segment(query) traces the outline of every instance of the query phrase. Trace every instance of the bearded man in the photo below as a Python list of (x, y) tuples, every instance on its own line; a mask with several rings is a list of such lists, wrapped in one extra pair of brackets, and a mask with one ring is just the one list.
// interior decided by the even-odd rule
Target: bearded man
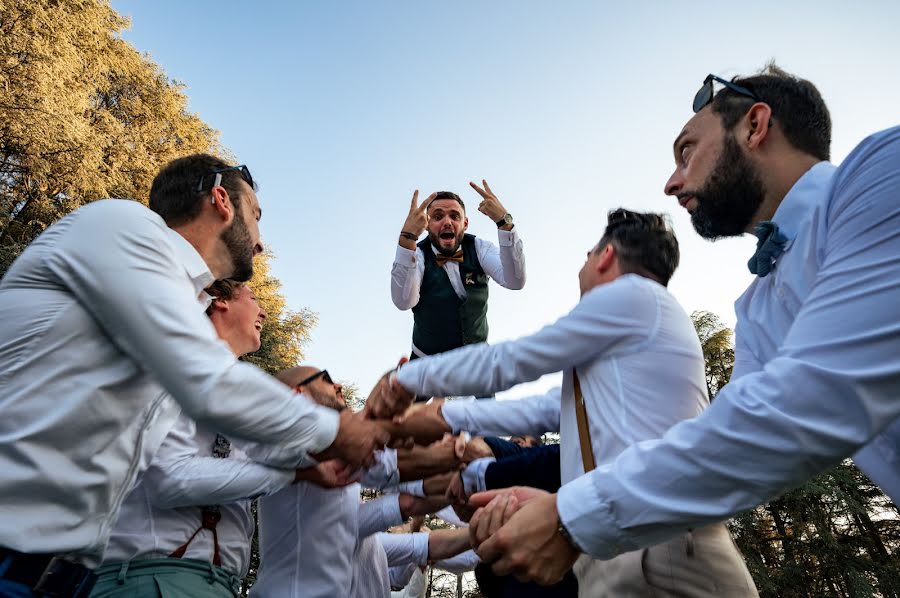
[[(478, 209), (496, 223), (498, 230), (498, 247), (487, 241), (466, 233), (468, 222), (463, 201), (457, 194), (447, 191), (432, 193), (421, 205), (417, 205), (418, 191), (413, 194), (409, 213), (402, 229), (391, 274), (391, 293), (394, 304), (401, 310), (412, 309), (414, 317), (411, 359), (443, 352), (462, 346), (486, 341), (488, 334), (487, 312), (488, 277), (507, 289), (520, 290), (525, 285), (525, 267), (523, 247), (510, 215), (489, 187), (487, 181), (483, 181), (483, 188), (473, 183), (469, 184), (483, 199)], [(429, 236), (417, 243), (418, 238), (426, 229)]]

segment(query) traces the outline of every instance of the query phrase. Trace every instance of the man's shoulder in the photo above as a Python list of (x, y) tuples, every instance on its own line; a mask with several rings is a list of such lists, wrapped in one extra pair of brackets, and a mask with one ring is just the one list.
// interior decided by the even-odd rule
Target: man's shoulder
[(102, 199), (86, 204), (72, 214), (77, 216), (75, 227), (101, 227), (112, 232), (150, 230), (163, 232), (169, 228), (160, 216), (142, 204), (134, 200), (116, 199)]
[(865, 138), (857, 145), (837, 168), (835, 174), (836, 179), (845, 178), (861, 171), (873, 174), (879, 170), (889, 170), (894, 171), (900, 159), (900, 125), (874, 133)]

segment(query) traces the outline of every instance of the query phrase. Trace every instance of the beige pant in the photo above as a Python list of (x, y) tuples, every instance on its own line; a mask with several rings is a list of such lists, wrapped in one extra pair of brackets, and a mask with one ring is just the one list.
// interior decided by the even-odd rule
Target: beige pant
[(689, 533), (665, 543), (623, 554), (611, 560), (601, 561), (582, 555), (573, 567), (578, 580), (580, 598), (629, 598), (633, 597), (674, 598), (757, 598), (758, 594), (747, 567), (724, 524), (716, 524)]

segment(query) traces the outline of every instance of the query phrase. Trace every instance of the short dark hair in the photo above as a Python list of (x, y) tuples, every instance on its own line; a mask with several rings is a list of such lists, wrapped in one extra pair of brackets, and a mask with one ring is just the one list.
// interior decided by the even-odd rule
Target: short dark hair
[[(465, 205), (462, 199), (456, 194), (452, 192), (446, 191), (438, 191), (435, 196), (431, 202), (443, 199), (448, 199), (453, 200), (458, 202), (465, 212)], [(427, 209), (430, 209), (431, 205), (430, 203)]]
[(223, 169), (221, 183), (232, 199), (236, 216), (241, 216), (242, 210), (241, 192), (243, 180), (239, 171), (229, 168), (229, 164), (214, 156), (207, 154), (194, 154), (173, 160), (163, 167), (153, 180), (150, 191), (149, 208), (160, 215), (169, 226), (178, 226), (189, 222), (198, 216), (203, 202), (209, 197), (213, 177), (208, 177), (210, 188), (197, 191), (200, 179), (218, 169)]
[[(831, 128), (830, 113), (818, 89), (809, 81), (792, 75), (771, 62), (758, 73), (747, 77), (733, 77), (732, 82), (746, 88), (771, 107), (773, 118), (780, 126), (788, 142), (794, 147), (821, 160), (830, 160)], [(717, 93), (713, 101), (713, 111), (719, 115), (725, 129), (731, 131), (752, 105), (753, 99), (725, 87)]]
[[(221, 279), (213, 282), (210, 286), (205, 289), (205, 292), (214, 298), (225, 301), (229, 301), (233, 299), (237, 293), (239, 289), (245, 285), (245, 283), (230, 279)], [(206, 311), (207, 316), (213, 312), (213, 305), (211, 302)]]
[(611, 243), (615, 248), (620, 268), (623, 272), (639, 274), (652, 279), (666, 286), (679, 263), (680, 257), (678, 241), (665, 215), (652, 213), (641, 213), (619, 208), (608, 213), (608, 223), (598, 247), (602, 248)]

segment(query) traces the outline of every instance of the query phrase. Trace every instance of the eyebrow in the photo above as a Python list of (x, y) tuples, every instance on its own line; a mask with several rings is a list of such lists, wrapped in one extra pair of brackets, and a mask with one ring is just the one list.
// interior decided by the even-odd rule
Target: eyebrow
[(685, 128), (681, 132), (676, 138), (673, 144), (673, 153), (677, 152), (677, 148), (682, 139), (690, 133), (689, 129)]

